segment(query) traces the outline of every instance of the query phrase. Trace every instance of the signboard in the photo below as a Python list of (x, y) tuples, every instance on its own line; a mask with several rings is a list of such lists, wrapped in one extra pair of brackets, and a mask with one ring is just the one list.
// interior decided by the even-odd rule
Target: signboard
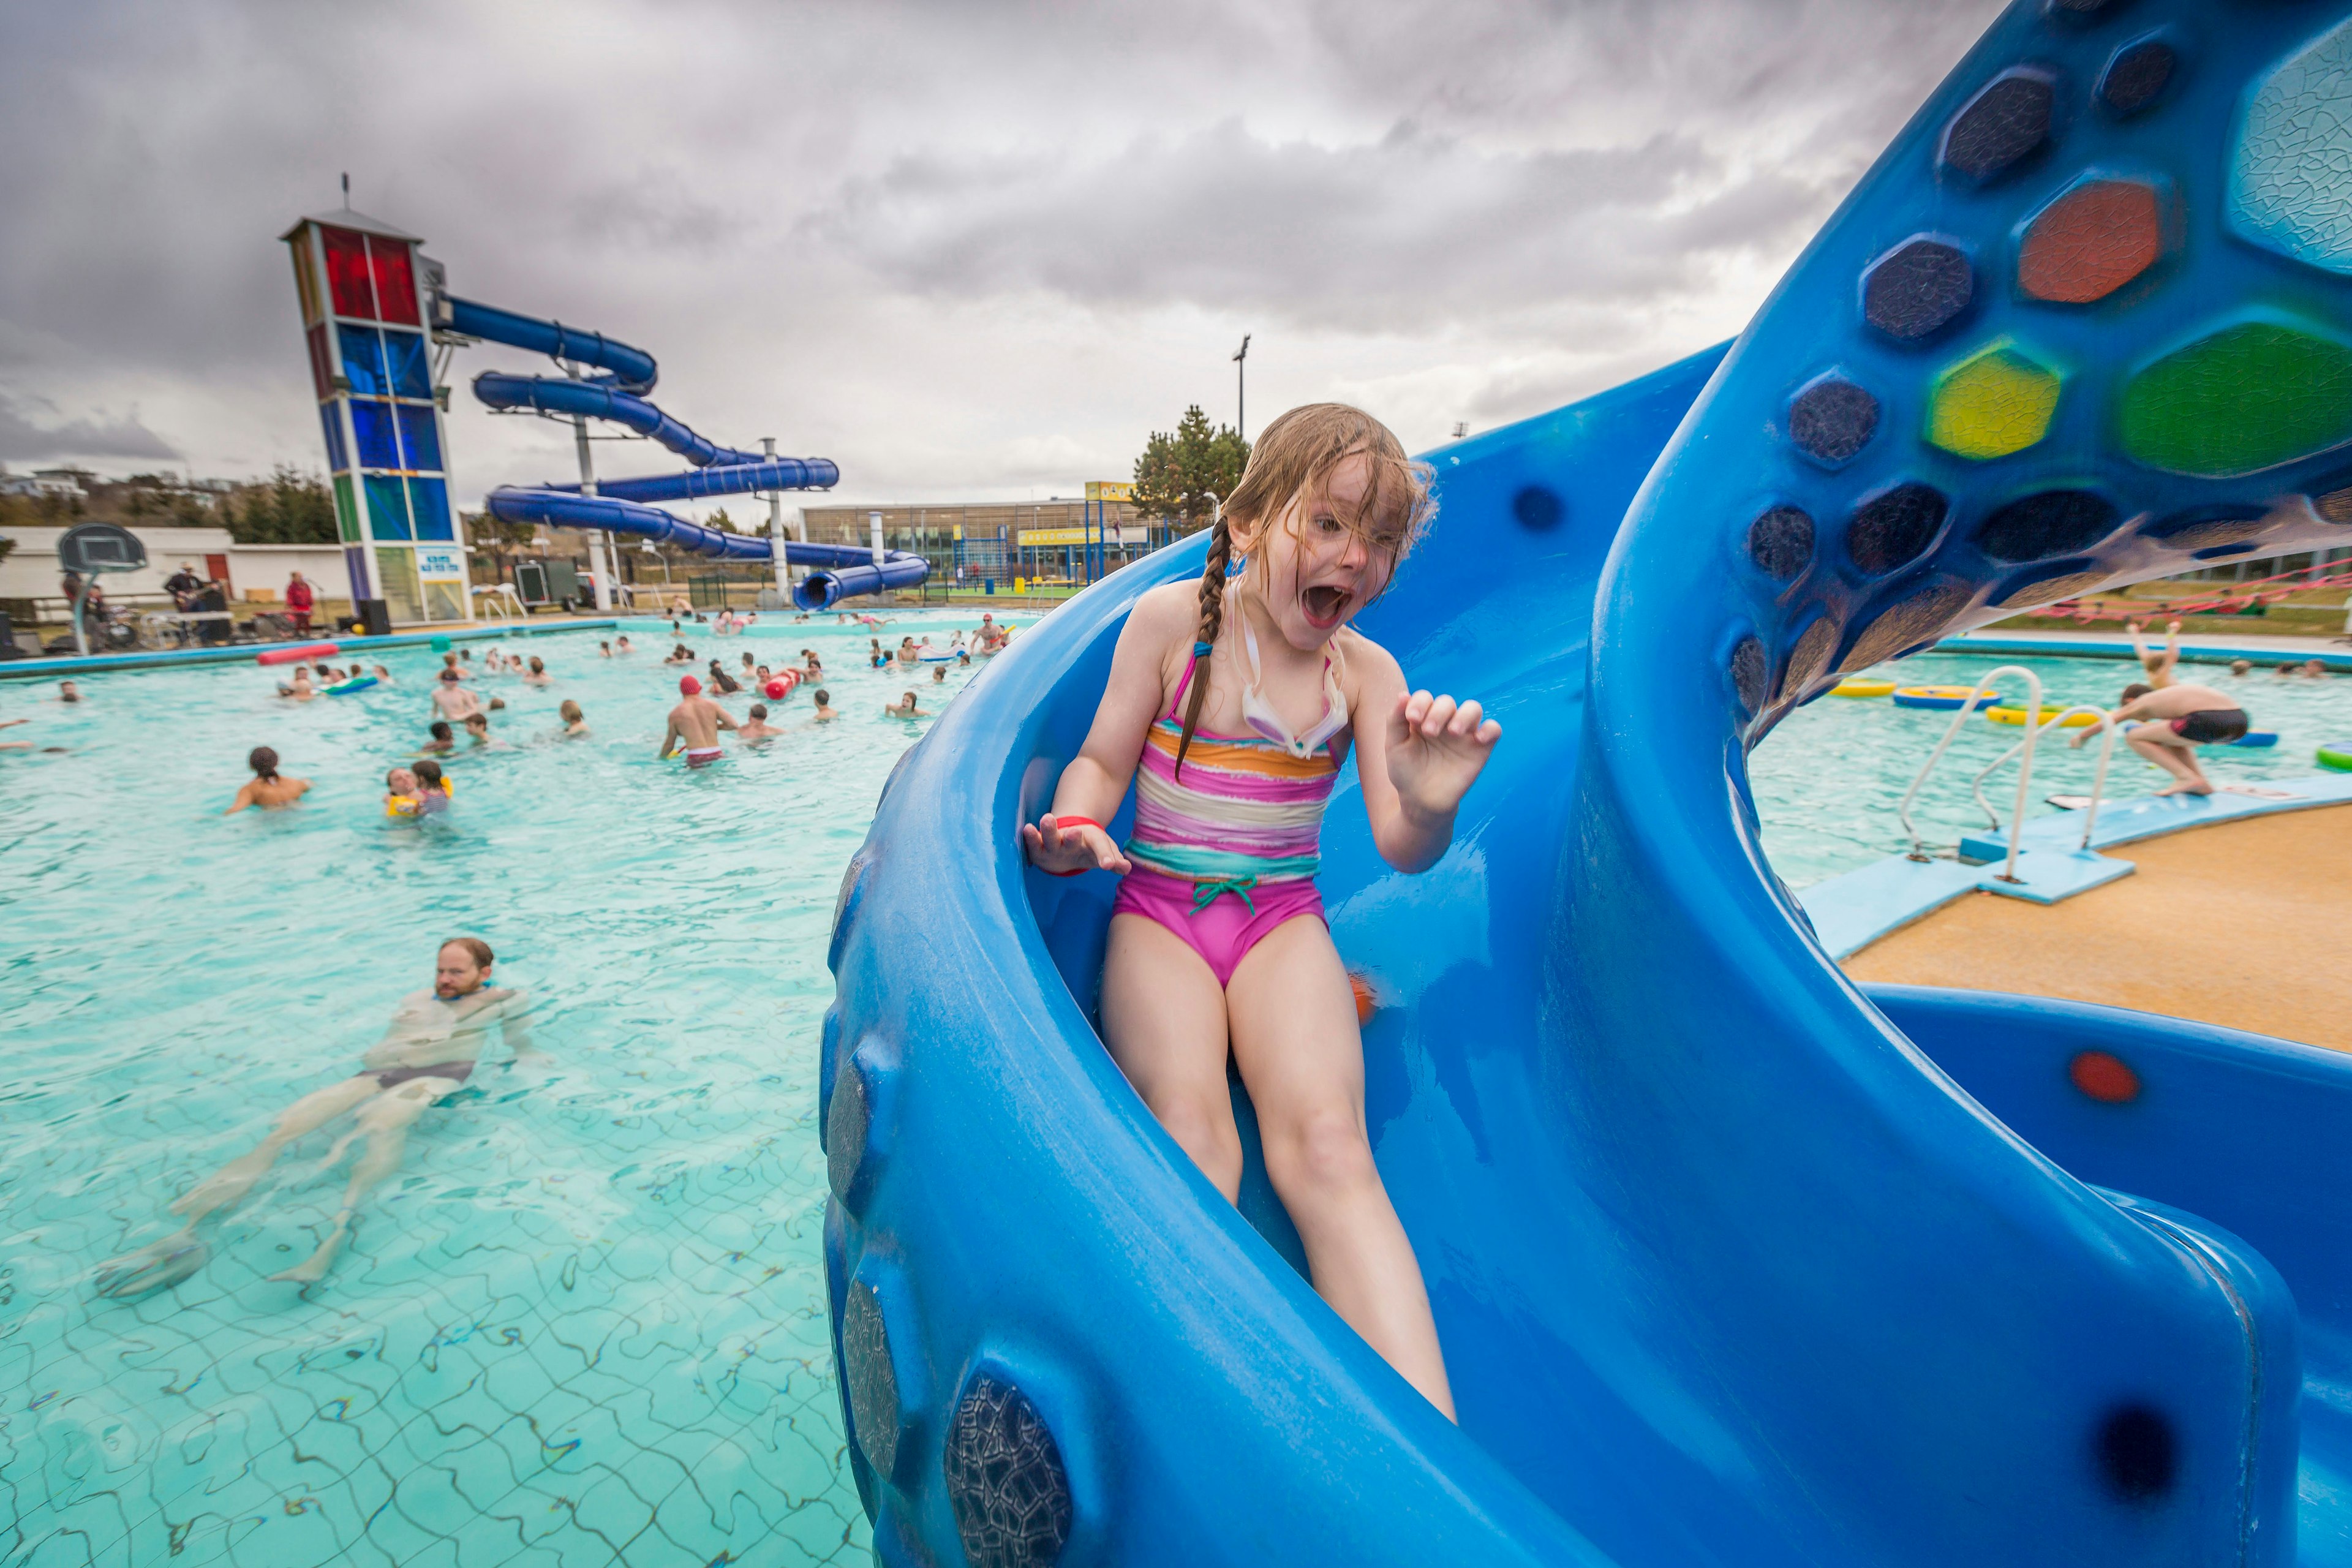
[(455, 545), (424, 544), (415, 549), (415, 563), (420, 579), (426, 581), (464, 581), (466, 577), (463, 552)]
[(1132, 482), (1111, 481), (1087, 481), (1085, 488), (1085, 499), (1089, 501), (1132, 501), (1134, 488)]
[(1148, 543), (1147, 531), (1141, 527), (1120, 527), (1088, 529), (1083, 527), (1031, 528), (1018, 531), (1016, 542), (1019, 548), (1081, 546), (1090, 542), (1116, 544)]

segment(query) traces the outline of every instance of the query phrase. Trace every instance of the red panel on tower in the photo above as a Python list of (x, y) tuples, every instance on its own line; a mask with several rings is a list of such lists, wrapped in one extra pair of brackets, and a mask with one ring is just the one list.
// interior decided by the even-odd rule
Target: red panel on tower
[(334, 311), (338, 314), (365, 320), (375, 320), (376, 314), (364, 237), (356, 231), (321, 225), (320, 228)]
[(324, 323), (319, 323), (307, 328), (306, 335), (316, 395), (322, 403), (333, 395)]
[(372, 235), (367, 241), (373, 262), (376, 295), (383, 321), (414, 325), (420, 323), (408, 243)]

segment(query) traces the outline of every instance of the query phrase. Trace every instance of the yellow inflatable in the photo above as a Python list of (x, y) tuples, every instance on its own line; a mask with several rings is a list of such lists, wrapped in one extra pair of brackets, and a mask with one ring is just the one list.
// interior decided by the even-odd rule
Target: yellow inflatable
[[(1986, 710), (1985, 716), (1992, 723), (2023, 727), (2029, 717), (2029, 710), (2012, 707), (1995, 707)], [(2066, 716), (2062, 727), (2070, 729), (2085, 728), (2097, 722), (2096, 716), (2084, 712), (2077, 712)], [(2044, 709), (2042, 721), (2046, 724), (2054, 710)]]
[(1890, 696), (1895, 689), (1895, 683), (1890, 680), (1863, 679), (1849, 679), (1842, 681), (1832, 689), (1831, 695), (1848, 698), (1877, 698)]

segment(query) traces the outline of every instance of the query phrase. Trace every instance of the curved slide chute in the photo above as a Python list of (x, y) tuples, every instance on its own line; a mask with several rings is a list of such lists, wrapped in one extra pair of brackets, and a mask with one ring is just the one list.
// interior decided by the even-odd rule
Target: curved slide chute
[[(1314, 1295), (1235, 1088), (1248, 1163), (1239, 1210), (1225, 1205), (1119, 1075), (1093, 1026), (1112, 878), (1046, 879), (1016, 848), (1087, 734), (1127, 609), (1143, 589), (1198, 574), (1198, 538), (1117, 574), (1024, 635), (906, 758), (844, 883), (832, 945), (821, 1120), (833, 1189), (824, 1245), (851, 1462), (883, 1561), (1431, 1563), (2343, 1565), (2352, 1563), (2352, 1238), (2336, 1128), (2352, 1124), (2352, 1060), (2155, 1016), (1955, 993), (1862, 994), (1832, 963), (1761, 852), (1744, 759), (1780, 717), (1855, 671), (2032, 604), (2243, 554), (2344, 544), (2352, 516), (2352, 205), (2335, 199), (2352, 146), (2332, 96), (2352, 64), (2352, 6), (2031, 1), (1997, 21), (1810, 247), (1736, 345), (1437, 454), (1440, 515), (1392, 592), (1361, 618), (1421, 685), (1488, 698), (1507, 733), (1435, 868), (1407, 878), (1380, 861), (1346, 773), (1324, 829), (1322, 885), (1335, 942), (1381, 1004), (1364, 1032), (1367, 1127), (1427, 1279), (1462, 1422), (1442, 1420)], [(2137, 1099), (2093, 1099), (2068, 1064), (2094, 1048), (2134, 1067)]]
[[(503, 521), (600, 531), (659, 542), (709, 557), (748, 562), (774, 560), (771, 540), (706, 527), (644, 503), (832, 487), (839, 479), (839, 468), (828, 459), (783, 458), (721, 446), (698, 433), (646, 399), (658, 376), (653, 355), (606, 336), (448, 296), (444, 325), (457, 333), (531, 350), (599, 373), (586, 377), (531, 376), (499, 371), (480, 372), (473, 383), (477, 399), (494, 409), (603, 420), (652, 439), (695, 467), (681, 474), (598, 481), (595, 495), (583, 494), (579, 483), (499, 488), (485, 498), (490, 513)], [(814, 569), (793, 587), (794, 601), (804, 611), (828, 608), (845, 597), (919, 586), (928, 578), (928, 562), (915, 553), (850, 546), (794, 543), (788, 548), (791, 562)]]

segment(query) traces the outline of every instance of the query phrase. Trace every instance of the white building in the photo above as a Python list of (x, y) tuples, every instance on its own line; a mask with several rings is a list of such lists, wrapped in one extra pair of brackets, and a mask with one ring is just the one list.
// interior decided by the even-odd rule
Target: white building
[[(107, 574), (104, 586), (110, 597), (121, 602), (134, 595), (164, 594), (163, 583), (186, 563), (200, 575), (226, 583), (230, 602), (250, 607), (281, 601), (291, 573), (299, 571), (322, 601), (351, 597), (342, 550), (336, 544), (238, 544), (220, 527), (132, 526), (129, 529), (145, 546), (149, 565), (136, 572)], [(0, 563), (0, 599), (61, 600), (62, 571), (57, 558), (57, 540), (68, 530), (63, 526), (38, 525), (0, 529), (0, 536), (15, 541), (15, 548)]]

